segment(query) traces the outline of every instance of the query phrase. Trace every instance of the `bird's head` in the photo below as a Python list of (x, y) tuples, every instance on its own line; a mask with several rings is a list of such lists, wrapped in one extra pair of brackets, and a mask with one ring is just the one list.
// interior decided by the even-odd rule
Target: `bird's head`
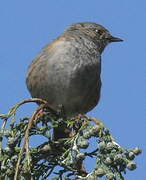
[(117, 37), (112, 36), (108, 30), (102, 26), (98, 24), (90, 22), (83, 22), (79, 23), (76, 23), (69, 26), (69, 27), (65, 30), (70, 32), (73, 31), (73, 32), (78, 31), (85, 35), (86, 35), (94, 41), (99, 47), (101, 52), (103, 51), (106, 46), (107, 45), (112, 42), (118, 42), (123, 41), (123, 40)]

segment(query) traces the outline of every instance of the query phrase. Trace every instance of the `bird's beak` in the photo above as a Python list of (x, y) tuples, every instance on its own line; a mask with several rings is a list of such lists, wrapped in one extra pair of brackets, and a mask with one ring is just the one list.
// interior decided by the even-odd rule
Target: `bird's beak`
[(109, 38), (108, 36), (109, 41), (112, 42), (119, 42), (123, 41), (123, 40), (117, 37), (110, 36)]

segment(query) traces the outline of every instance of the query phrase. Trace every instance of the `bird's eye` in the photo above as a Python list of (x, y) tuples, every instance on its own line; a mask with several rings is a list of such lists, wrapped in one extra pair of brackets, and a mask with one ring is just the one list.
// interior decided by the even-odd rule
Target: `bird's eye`
[(97, 29), (95, 29), (95, 32), (98, 33), (100, 31)]
[(104, 34), (103, 33), (103, 31), (98, 29), (94, 29), (96, 30), (94, 31), (100, 35)]

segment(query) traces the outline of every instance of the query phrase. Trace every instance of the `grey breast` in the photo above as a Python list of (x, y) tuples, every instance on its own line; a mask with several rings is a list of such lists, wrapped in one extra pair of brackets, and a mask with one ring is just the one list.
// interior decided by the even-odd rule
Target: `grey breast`
[[(56, 108), (61, 103), (65, 108), (67, 115), (71, 116), (80, 113), (85, 113), (89, 111), (97, 105), (100, 95), (101, 82), (100, 77), (101, 68), (100, 55), (98, 48), (93, 42), (88, 39), (84, 37), (76, 37), (75, 35), (70, 38), (63, 38), (59, 41), (55, 41), (53, 46), (53, 50), (48, 48), (44, 48), (44, 49), (33, 63), (34, 63), (33, 71), (28, 73), (27, 81), (27, 85), (30, 92), (33, 97), (41, 98), (46, 100)], [(31, 77), (35, 81), (31, 83)], [(31, 70), (32, 66), (31, 64), (30, 68)]]

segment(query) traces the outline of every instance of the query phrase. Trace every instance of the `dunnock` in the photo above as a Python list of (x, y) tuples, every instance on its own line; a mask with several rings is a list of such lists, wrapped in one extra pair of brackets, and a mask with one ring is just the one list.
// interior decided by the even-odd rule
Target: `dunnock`
[[(98, 24), (90, 22), (83, 22), (70, 25), (60, 36), (44, 47), (42, 51), (33, 61), (29, 68), (26, 81), (29, 90), (32, 96), (46, 100), (50, 104), (55, 108), (60, 104), (62, 104), (64, 108), (67, 117), (71, 117), (76, 115), (80, 113), (84, 114), (88, 112), (94, 108), (97, 104), (100, 98), (101, 82), (100, 73), (101, 75), (101, 54), (107, 45), (112, 42), (116, 42), (123, 41), (119, 38), (113, 37), (109, 32), (109, 31), (102, 26)], [(58, 137), (61, 137), (60, 132)]]

